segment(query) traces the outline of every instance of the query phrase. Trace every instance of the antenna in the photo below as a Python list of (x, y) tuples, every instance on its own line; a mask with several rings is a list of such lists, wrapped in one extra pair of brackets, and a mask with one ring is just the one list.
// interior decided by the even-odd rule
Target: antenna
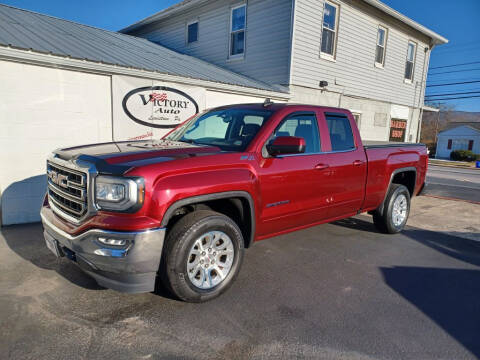
[(264, 102), (263, 106), (266, 107), (270, 106), (274, 104), (272, 100), (270, 98), (266, 98)]

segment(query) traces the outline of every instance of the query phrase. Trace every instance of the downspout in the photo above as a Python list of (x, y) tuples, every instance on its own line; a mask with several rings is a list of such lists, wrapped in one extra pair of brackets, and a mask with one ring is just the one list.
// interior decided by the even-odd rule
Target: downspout
[(290, 40), (289, 63), (289, 67), (288, 82), (287, 86), (289, 90), (290, 95), (292, 94), (292, 90), (293, 68), (293, 58), (295, 50), (295, 37), (296, 15), (296, 0), (290, 0), (292, 1), (290, 27), (291, 25), (290, 32)]
[(420, 142), (422, 123), (423, 125), (423, 117), (424, 99), (426, 91), (426, 82), (431, 53), (435, 46), (435, 44), (433, 41), (430, 48), (425, 48), (424, 66), (422, 72), (422, 83), (420, 92), (419, 105), (420, 110), (419, 113), (419, 118), (417, 124), (417, 131), (416, 142)]

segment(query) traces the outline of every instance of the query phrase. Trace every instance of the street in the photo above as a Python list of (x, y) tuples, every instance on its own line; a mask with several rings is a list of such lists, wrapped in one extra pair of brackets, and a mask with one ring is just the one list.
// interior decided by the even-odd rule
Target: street
[(102, 359), (106, 358), (127, 359), (267, 359), (290, 358), (341, 359), (474, 359), (480, 357), (480, 242), (462, 237), (472, 231), (468, 224), (449, 233), (429, 230), (422, 227), (423, 217), (454, 225), (459, 223), (461, 208), (469, 212), (474, 219), (480, 216), (479, 205), (453, 201), (440, 214), (438, 203), (449, 201), (420, 196), (413, 203), (411, 223), (403, 233), (391, 236), (378, 233), (372, 224), (370, 216), (363, 215), (259, 242), (247, 251), (238, 280), (229, 291), (216, 300), (203, 304), (190, 304), (173, 300), (160, 287), (157, 294), (128, 295), (101, 288), (70, 261), (55, 259), (45, 246), (40, 224), (22, 225), (2, 228), (0, 238), (0, 357), (12, 359)]
[(429, 195), (455, 198), (470, 201), (480, 202), (480, 169), (467, 169), (450, 167), (433, 165), (429, 165), (427, 176), (427, 185), (424, 194)]

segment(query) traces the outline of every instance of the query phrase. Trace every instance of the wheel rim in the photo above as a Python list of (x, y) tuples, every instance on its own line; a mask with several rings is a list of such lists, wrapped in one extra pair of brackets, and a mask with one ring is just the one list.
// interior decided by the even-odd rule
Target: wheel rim
[(407, 207), (408, 209), (407, 199), (405, 195), (401, 194), (395, 199), (393, 206), (392, 217), (393, 224), (398, 227), (399, 226), (403, 224), (407, 216)]
[(232, 268), (234, 257), (234, 246), (229, 236), (221, 231), (212, 231), (204, 234), (195, 241), (189, 253), (187, 260), (187, 270), (188, 276), (191, 282), (195, 287), (206, 290), (210, 289), (220, 284), (227, 276)]

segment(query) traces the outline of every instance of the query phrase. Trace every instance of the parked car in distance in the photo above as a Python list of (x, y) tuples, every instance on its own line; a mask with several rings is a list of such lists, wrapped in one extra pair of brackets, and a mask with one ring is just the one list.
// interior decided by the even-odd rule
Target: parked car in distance
[(131, 293), (153, 291), (158, 277), (179, 299), (192, 302), (206, 301), (219, 295), (231, 285), (239, 273), (245, 249), (250, 247), (257, 241), (304, 228), (345, 218), (368, 211), (379, 230), (385, 233), (397, 233), (404, 228), (409, 214), (411, 198), (420, 192), (424, 184), (427, 167), (427, 149), (423, 144), (399, 143), (363, 143), (351, 112), (344, 109), (303, 105), (266, 103), (233, 105), (216, 108), (200, 114), (176, 128), (161, 140), (131, 141), (88, 145), (56, 150), (47, 161), (48, 189), (41, 212), (47, 246), (58, 256), (67, 256), (104, 287)]

